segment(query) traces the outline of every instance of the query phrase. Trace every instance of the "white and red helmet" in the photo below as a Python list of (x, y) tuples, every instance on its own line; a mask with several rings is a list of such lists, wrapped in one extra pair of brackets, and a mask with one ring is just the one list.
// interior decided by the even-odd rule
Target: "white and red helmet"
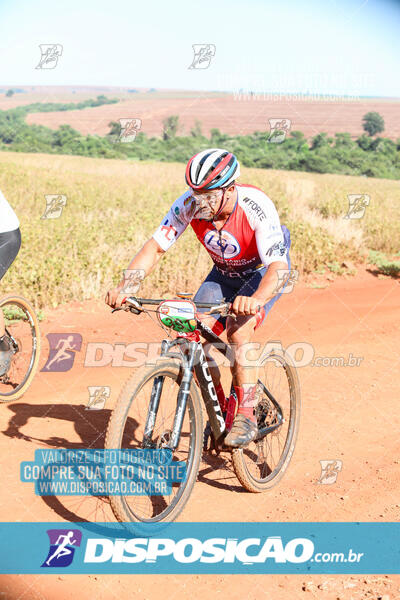
[(214, 148), (205, 150), (193, 156), (187, 164), (185, 178), (187, 183), (193, 190), (202, 191), (228, 187), (240, 174), (240, 166), (235, 155), (223, 149)]

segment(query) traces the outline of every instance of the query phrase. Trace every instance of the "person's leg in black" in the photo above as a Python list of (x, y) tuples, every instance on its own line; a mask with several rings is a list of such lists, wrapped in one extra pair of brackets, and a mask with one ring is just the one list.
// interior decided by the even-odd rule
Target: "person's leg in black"
[[(11, 265), (18, 254), (21, 244), (21, 236), (19, 228), (10, 232), (0, 233), (0, 281)], [(0, 310), (0, 376), (4, 375), (7, 371), (10, 365), (12, 354), (12, 352), (8, 338), (5, 331), (5, 324), (2, 310)]]

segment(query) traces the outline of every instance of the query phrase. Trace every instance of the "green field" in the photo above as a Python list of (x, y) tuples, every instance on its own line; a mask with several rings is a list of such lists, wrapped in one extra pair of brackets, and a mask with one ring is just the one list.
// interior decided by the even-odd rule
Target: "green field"
[[(97, 159), (72, 156), (8, 153), (3, 151), (0, 155), (0, 188), (16, 211), (21, 222), (22, 247), (18, 258), (2, 281), (2, 293), (17, 291), (31, 299), (38, 306), (55, 306), (68, 301), (103, 297), (110, 284), (117, 281), (130, 259), (154, 231), (171, 204), (185, 189), (183, 164), (155, 163)], [(371, 249), (392, 257), (399, 250), (400, 228), (400, 188), (396, 181), (359, 177), (254, 169), (244, 169), (240, 181), (261, 187), (276, 204), (282, 221), (291, 230), (293, 267), (305, 274), (327, 270), (337, 273), (344, 272), (343, 261), (364, 262)], [(210, 259), (189, 228), (144, 285), (145, 294), (161, 295), (178, 291), (195, 291), (210, 268)], [(368, 194), (371, 200), (363, 218), (356, 220), (344, 219), (348, 209), (347, 194)], [(60, 219), (40, 219), (45, 211), (45, 194), (64, 194), (68, 199)]]

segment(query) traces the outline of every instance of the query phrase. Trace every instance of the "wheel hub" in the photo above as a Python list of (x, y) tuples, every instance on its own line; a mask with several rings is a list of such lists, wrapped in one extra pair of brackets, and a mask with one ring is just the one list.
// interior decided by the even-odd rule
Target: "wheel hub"
[(158, 449), (163, 448), (168, 448), (169, 446), (172, 435), (172, 431), (168, 429), (168, 430), (163, 431), (158, 437), (156, 446)]

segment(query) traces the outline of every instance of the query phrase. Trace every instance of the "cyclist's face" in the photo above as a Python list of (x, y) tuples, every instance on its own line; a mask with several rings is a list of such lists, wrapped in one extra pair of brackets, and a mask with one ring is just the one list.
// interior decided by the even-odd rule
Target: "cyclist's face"
[(219, 209), (223, 195), (223, 189), (218, 189), (216, 190), (212, 190), (205, 192), (200, 193), (192, 190), (192, 196), (196, 202), (196, 209), (194, 215), (195, 218), (200, 219), (211, 220)]

